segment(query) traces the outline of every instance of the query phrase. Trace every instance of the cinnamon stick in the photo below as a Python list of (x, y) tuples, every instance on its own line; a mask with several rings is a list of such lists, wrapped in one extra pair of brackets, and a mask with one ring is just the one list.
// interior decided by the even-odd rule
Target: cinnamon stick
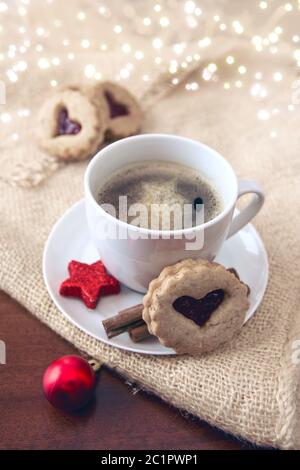
[(102, 323), (108, 337), (111, 338), (118, 335), (123, 333), (123, 332), (132, 330), (134, 328), (145, 325), (145, 323), (142, 318), (143, 304), (139, 304), (122, 310), (118, 314), (103, 321)]
[(151, 335), (146, 324), (145, 324), (134, 328), (129, 331), (129, 335), (132, 341), (136, 343), (141, 341), (146, 338), (151, 336)]

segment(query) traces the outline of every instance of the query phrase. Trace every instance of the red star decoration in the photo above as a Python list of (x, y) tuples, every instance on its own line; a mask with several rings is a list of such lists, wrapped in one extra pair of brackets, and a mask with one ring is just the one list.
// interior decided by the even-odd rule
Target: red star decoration
[(120, 282), (112, 276), (108, 274), (105, 267), (101, 261), (98, 261), (92, 264), (87, 264), (72, 260), (68, 266), (70, 277), (64, 281), (62, 283), (60, 287), (60, 294), (64, 296), (81, 298), (87, 307), (91, 309), (95, 308), (100, 297), (104, 295), (116, 294), (120, 292)]

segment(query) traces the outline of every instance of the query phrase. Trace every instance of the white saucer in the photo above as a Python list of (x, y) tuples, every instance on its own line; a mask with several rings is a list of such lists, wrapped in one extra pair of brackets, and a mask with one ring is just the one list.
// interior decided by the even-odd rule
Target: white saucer
[[(102, 325), (102, 320), (115, 314), (122, 309), (140, 303), (142, 299), (142, 295), (131, 290), (122, 285), (121, 294), (101, 298), (95, 310), (88, 310), (81, 300), (63, 297), (59, 293), (59, 287), (62, 281), (68, 277), (67, 267), (70, 260), (74, 259), (84, 262), (91, 263), (100, 258), (90, 240), (85, 217), (84, 201), (82, 200), (69, 208), (53, 228), (45, 246), (43, 260), (43, 270), (44, 278), (49, 294), (60, 311), (73, 323), (90, 335), (106, 343), (119, 348), (139, 353), (161, 355), (176, 354), (173, 350), (162, 346), (155, 338), (147, 339), (140, 343), (132, 343), (127, 332), (108, 340)], [(248, 284), (251, 290), (250, 297), (250, 308), (246, 314), (245, 322), (253, 315), (261, 302), (267, 285), (268, 277), (268, 262), (266, 250), (260, 237), (252, 225), (248, 225), (229, 240), (225, 242), (216, 260), (227, 267), (235, 267), (242, 280)]]

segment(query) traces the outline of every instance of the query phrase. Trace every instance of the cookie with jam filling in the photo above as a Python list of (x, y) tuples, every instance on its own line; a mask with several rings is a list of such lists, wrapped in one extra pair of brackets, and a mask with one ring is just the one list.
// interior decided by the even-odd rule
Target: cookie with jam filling
[(132, 94), (126, 89), (116, 83), (107, 81), (105, 82), (101, 82), (90, 88), (88, 93), (92, 101), (108, 123), (107, 127), (106, 136), (106, 140), (113, 140), (129, 136), (136, 134), (140, 130), (142, 121), (142, 113), (140, 105)]
[(159, 276), (150, 283), (148, 291), (143, 300), (143, 318), (147, 325), (150, 332), (156, 336), (162, 344), (173, 349), (178, 353), (198, 354), (214, 350), (220, 345), (229, 341), (242, 327), (249, 304), (249, 289), (247, 285), (240, 281), (236, 273), (232, 270), (228, 270), (220, 264), (203, 260), (196, 260), (188, 259), (164, 269)]
[(71, 88), (62, 90), (46, 100), (40, 111), (38, 135), (40, 147), (50, 154), (62, 160), (83, 160), (93, 155), (99, 146), (104, 140), (104, 134), (107, 127), (107, 122), (104, 114), (99, 114), (96, 108), (88, 97), (81, 90), (69, 87)]

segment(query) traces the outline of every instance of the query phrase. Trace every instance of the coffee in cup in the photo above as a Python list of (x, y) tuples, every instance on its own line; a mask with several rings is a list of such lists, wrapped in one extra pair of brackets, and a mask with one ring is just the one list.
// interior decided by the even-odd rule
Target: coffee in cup
[(178, 230), (192, 227), (213, 220), (223, 209), (223, 201), (221, 195), (207, 176), (197, 169), (173, 162), (167, 161), (153, 161), (149, 160), (142, 163), (136, 162), (125, 166), (112, 174), (105, 183), (99, 187), (97, 201), (104, 209), (115, 215), (117, 219), (122, 220), (130, 224), (149, 229), (170, 230)]

